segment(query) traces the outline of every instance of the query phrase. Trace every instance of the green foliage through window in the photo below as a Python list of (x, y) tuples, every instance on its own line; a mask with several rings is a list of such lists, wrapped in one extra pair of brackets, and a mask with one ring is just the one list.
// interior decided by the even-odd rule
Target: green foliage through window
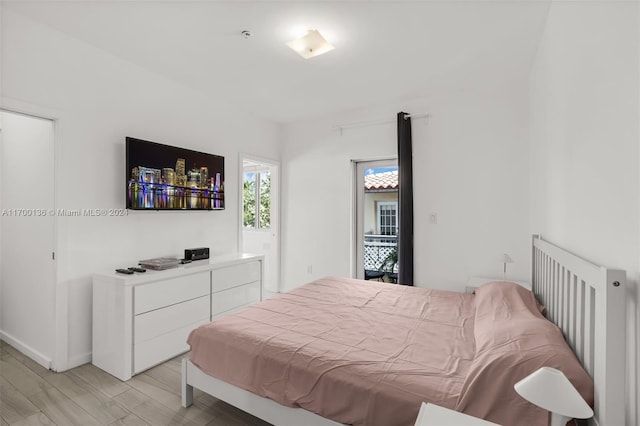
[(259, 213), (260, 221), (259, 228), (266, 229), (270, 228), (271, 196), (271, 177), (269, 171), (260, 173), (260, 204)]
[(245, 228), (266, 229), (270, 228), (271, 196), (271, 177), (269, 171), (261, 171), (259, 172), (248, 172), (244, 173), (243, 191), (243, 201), (244, 205), (243, 218), (243, 224)]
[(244, 193), (243, 197), (244, 203), (244, 227), (255, 227), (255, 179), (251, 180), (247, 179), (248, 174), (244, 174)]

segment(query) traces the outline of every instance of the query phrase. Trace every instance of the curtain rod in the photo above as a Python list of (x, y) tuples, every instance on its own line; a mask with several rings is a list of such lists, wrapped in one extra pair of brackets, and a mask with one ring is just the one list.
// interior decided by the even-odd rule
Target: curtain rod
[[(397, 120), (381, 119), (377, 119), (375, 120), (371, 120), (355, 122), (338, 124), (333, 126), (331, 130), (339, 131), (341, 135), (344, 129), (373, 126), (378, 125), (397, 123)], [(404, 116), (405, 120), (409, 118), (428, 118), (430, 113), (420, 113), (418, 114), (408, 114)]]
[(427, 113), (420, 113), (418, 114), (408, 114), (404, 116), (405, 120), (408, 118), (424, 118), (429, 116), (429, 114)]

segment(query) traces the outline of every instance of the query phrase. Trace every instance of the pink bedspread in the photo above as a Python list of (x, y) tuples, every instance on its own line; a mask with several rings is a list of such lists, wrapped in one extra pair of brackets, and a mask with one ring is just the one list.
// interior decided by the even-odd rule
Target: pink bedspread
[(367, 426), (414, 425), (421, 401), (428, 401), (444, 407), (455, 408), (475, 353), (474, 332), (474, 295), (342, 278), (325, 278), (254, 305), (194, 330), (187, 339), (192, 348), (191, 361), (206, 373), (249, 391), (272, 399), (286, 406), (301, 407), (341, 423)]
[(562, 371), (587, 402), (593, 406), (594, 390), (593, 382), (565, 341), (561, 330), (542, 315), (532, 292), (514, 283), (494, 282), (481, 287), (476, 291), (475, 306), (475, 328), (476, 354), (467, 376), (456, 410), (506, 426), (515, 425), (548, 426), (548, 412), (535, 406), (517, 395), (513, 387), (517, 382), (543, 366), (553, 367)]
[(340, 423), (373, 426), (412, 426), (423, 401), (454, 409), (504, 425), (546, 426), (549, 414), (519, 397), (512, 387), (516, 382), (545, 365), (561, 370), (589, 403), (593, 402), (593, 383), (566, 343), (560, 330), (542, 316), (532, 293), (516, 284), (505, 282), (490, 283), (478, 289), (475, 295), (340, 278), (325, 278), (254, 305), (194, 330), (187, 339), (192, 348), (191, 360), (205, 373), (288, 406), (299, 406)]

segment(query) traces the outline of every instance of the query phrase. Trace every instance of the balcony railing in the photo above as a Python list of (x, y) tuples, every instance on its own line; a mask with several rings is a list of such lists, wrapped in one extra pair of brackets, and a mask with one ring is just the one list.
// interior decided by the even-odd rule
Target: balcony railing
[[(364, 269), (366, 270), (377, 271), (381, 269), (385, 260), (397, 247), (397, 235), (382, 235), (364, 234)], [(397, 272), (397, 263), (394, 267), (393, 272)]]

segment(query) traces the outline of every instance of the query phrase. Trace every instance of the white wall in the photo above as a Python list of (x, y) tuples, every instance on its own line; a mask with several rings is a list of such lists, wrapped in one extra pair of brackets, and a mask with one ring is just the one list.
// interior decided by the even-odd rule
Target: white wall
[[(125, 217), (60, 217), (57, 222), (58, 270), (56, 291), (69, 326), (62, 324), (63, 332), (68, 330), (68, 341), (55, 365), (61, 369), (89, 361), (91, 348), (91, 276), (94, 272), (135, 265), (138, 260), (165, 255), (180, 255), (185, 247), (210, 246), (213, 253), (237, 250), (238, 228), (238, 151), (278, 159), (278, 126), (274, 123), (249, 116), (203, 96), (187, 88), (5, 9), (2, 14), (2, 105), (36, 113), (48, 111), (58, 122), (57, 208), (124, 208), (125, 136), (131, 136), (225, 156), (226, 211), (209, 212), (131, 212)], [(62, 342), (66, 336), (55, 336)]]
[[(283, 130), (283, 224), (283, 288), (292, 288), (318, 277), (329, 275), (351, 276), (352, 258), (351, 250), (353, 193), (351, 160), (375, 159), (396, 156), (396, 113), (402, 110), (411, 113), (429, 112), (430, 120), (417, 119), (413, 121), (415, 244), (415, 282), (417, 286), (462, 290), (469, 276), (502, 277), (502, 253), (509, 253), (516, 262), (509, 267), (509, 278), (528, 280), (530, 257), (528, 174), (527, 84), (524, 80), (499, 87), (451, 93), (444, 96), (366, 109), (285, 126)], [(331, 128), (337, 124), (377, 119), (392, 120), (390, 124), (345, 129), (342, 135)], [(438, 213), (438, 225), (427, 224), (429, 212)], [(311, 264), (312, 274), (307, 272)]]
[(530, 78), (530, 93), (532, 230), (582, 256), (598, 263), (627, 270), (628, 284), (628, 342), (627, 425), (638, 425), (638, 325), (639, 219), (639, 123), (638, 118), (639, 72), (638, 5), (634, 2), (554, 2), (551, 6), (546, 27)]

